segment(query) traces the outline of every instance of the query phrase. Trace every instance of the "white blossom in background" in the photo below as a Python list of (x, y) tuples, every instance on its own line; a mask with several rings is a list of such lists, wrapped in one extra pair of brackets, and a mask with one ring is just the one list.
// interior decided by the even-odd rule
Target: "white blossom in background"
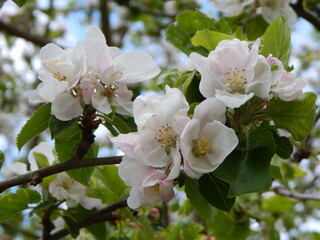
[(297, 16), (295, 12), (290, 5), (290, 0), (260, 0), (260, 2), (261, 6), (257, 9), (257, 13), (261, 13), (266, 21), (270, 23), (276, 19), (277, 17), (282, 16), (287, 19), (288, 26), (292, 29), (294, 26), (296, 22), (297, 18)]
[(306, 83), (305, 83), (304, 79), (299, 78), (295, 78), (293, 74), (285, 70), (282, 62), (276, 58), (271, 55), (269, 56), (268, 56), (267, 60), (271, 67), (272, 71), (272, 84), (270, 94), (271, 92), (271, 97), (274, 95), (278, 96), (281, 99), (285, 101), (291, 101), (295, 99), (302, 94), (302, 90), (305, 86)]
[(233, 129), (229, 128), (224, 125), (225, 121), (225, 116), (226, 106), (219, 100), (212, 98), (208, 98), (199, 104), (195, 109), (193, 119), (187, 124), (182, 133), (181, 138), (181, 151), (184, 162), (184, 170), (186, 174), (193, 178), (200, 178), (204, 173), (208, 173), (214, 171), (232, 151), (238, 145), (238, 139)]
[(69, 120), (82, 114), (84, 106), (91, 104), (94, 108), (103, 113), (108, 114), (112, 111), (111, 106), (116, 107), (116, 111), (121, 114), (132, 115), (132, 92), (128, 90), (126, 84), (139, 82), (151, 79), (160, 73), (160, 69), (147, 52), (139, 51), (135, 51), (123, 53), (117, 47), (109, 47), (103, 34), (98, 27), (92, 26), (87, 28), (87, 34), (86, 38), (78, 43), (74, 49), (62, 49), (54, 44), (49, 44), (42, 48), (40, 54), (40, 58), (42, 62), (42, 68), (39, 74), (39, 78), (42, 82), (30, 95), (30, 101), (34, 103), (45, 102), (52, 102), (52, 112), (59, 120)]
[(214, 8), (231, 16), (235, 16), (239, 14), (243, 11), (244, 7), (253, 3), (255, 1), (253, 0), (213, 0), (212, 3)]
[(215, 50), (210, 52), (207, 58), (197, 53), (191, 53), (189, 60), (189, 64), (190, 68), (194, 68), (200, 72), (201, 78), (199, 89), (203, 96), (207, 98), (214, 97), (224, 102), (227, 107), (234, 108), (238, 108), (254, 96), (262, 98), (268, 97), (271, 86), (271, 71), (270, 66), (266, 59), (261, 55), (258, 54), (259, 40), (254, 43), (250, 50), (249, 47), (248, 42), (237, 39), (231, 40), (224, 40), (219, 43)]

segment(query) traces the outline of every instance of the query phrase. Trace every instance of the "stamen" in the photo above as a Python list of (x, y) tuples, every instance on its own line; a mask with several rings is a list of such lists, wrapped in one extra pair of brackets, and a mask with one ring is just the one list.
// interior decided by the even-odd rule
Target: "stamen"
[(67, 77), (65, 76), (60, 76), (60, 73), (58, 72), (56, 73), (52, 73), (54, 77), (55, 78), (60, 81), (66, 81)]
[(108, 97), (109, 98), (113, 97), (115, 94), (115, 93), (119, 88), (118, 86), (112, 83), (109, 84), (105, 86), (104, 95)]
[(210, 151), (210, 143), (205, 137), (201, 137), (199, 140), (195, 140), (193, 141), (193, 145), (192, 152), (195, 157), (199, 157), (203, 156)]
[(168, 125), (170, 124), (165, 124), (167, 125), (161, 126), (161, 129), (159, 129), (155, 136), (155, 140), (157, 140), (161, 145), (161, 147), (165, 147), (169, 145), (170, 145), (175, 142), (175, 133), (171, 126)]

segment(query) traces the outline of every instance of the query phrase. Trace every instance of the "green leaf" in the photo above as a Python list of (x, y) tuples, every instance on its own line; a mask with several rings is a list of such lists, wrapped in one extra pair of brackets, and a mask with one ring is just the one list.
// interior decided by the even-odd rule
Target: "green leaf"
[(289, 102), (276, 98), (271, 99), (267, 107), (267, 114), (271, 117), (275, 124), (275, 127), (282, 128), (287, 130), (291, 133), (293, 138), (298, 141), (302, 141), (308, 134), (313, 127), (316, 108), (315, 102), (317, 98), (316, 94), (309, 92), (303, 94), (295, 100)]
[(107, 235), (106, 224), (103, 222), (98, 223), (92, 224), (86, 227), (87, 230), (98, 240), (103, 239), (107, 239)]
[(3, 152), (0, 151), (0, 169), (1, 169), (4, 162), (5, 157), (4, 156)]
[(261, 14), (260, 14), (255, 17), (249, 19), (246, 24), (246, 33), (249, 41), (252, 41), (256, 39), (264, 34), (269, 25), (265, 20)]
[(81, 141), (82, 133), (80, 128), (78, 124), (75, 124), (58, 137), (55, 140), (55, 148), (57, 152), (59, 162), (65, 161), (71, 158), (74, 154), (80, 141)]
[(23, 7), (28, 1), (29, 0), (13, 0), (19, 7)]
[(206, 15), (198, 11), (185, 11), (180, 14), (176, 17), (176, 21), (168, 26), (166, 30), (166, 40), (174, 46), (183, 52), (188, 55), (192, 52), (197, 52), (203, 55), (207, 55), (208, 51), (200, 47), (196, 47), (191, 44), (191, 39), (197, 31), (207, 29), (212, 30), (216, 30), (215, 24), (215, 20), (206, 16)]
[(143, 234), (145, 239), (150, 240), (154, 240), (154, 234), (153, 230), (151, 226), (151, 224), (147, 217), (145, 215), (141, 215), (140, 217), (139, 215), (138, 222), (141, 229), (142, 234)]
[(41, 169), (47, 167), (51, 166), (50, 165), (46, 156), (43, 154), (35, 152), (33, 152), (34, 157), (36, 161), (38, 168)]
[(276, 153), (279, 157), (283, 159), (289, 159), (293, 151), (293, 147), (290, 141), (287, 137), (281, 137), (277, 136), (276, 138), (274, 135), (275, 141), (276, 147), (277, 145)]
[[(96, 167), (86, 167), (84, 168), (73, 169), (68, 171), (67, 170), (67, 174), (74, 179), (80, 183), (86, 186), (89, 186), (89, 181), (93, 172), (95, 168)], [(99, 147), (97, 143), (93, 143), (88, 150), (87, 154), (86, 154), (82, 160), (83, 161), (88, 158), (93, 158), (97, 157), (98, 153)]]
[(54, 139), (59, 136), (71, 127), (71, 126), (76, 123), (73, 121), (62, 121), (58, 119), (53, 115), (51, 115), (49, 122), (49, 127), (51, 134), (51, 139)]
[(18, 189), (15, 193), (11, 193), (4, 195), (0, 195), (0, 222), (3, 222), (8, 220), (8, 218), (12, 217), (16, 214), (28, 208), (28, 203), (35, 203), (39, 201), (41, 197), (39, 193), (33, 190), (27, 189)]
[(284, 213), (291, 210), (295, 204), (294, 202), (287, 197), (278, 195), (273, 196), (268, 198), (263, 198), (262, 203), (262, 209), (264, 209), (272, 213)]
[(192, 205), (194, 207), (201, 217), (208, 221), (211, 221), (213, 216), (213, 209), (203, 197), (200, 192), (199, 187), (198, 181), (195, 180), (190, 178), (187, 178), (185, 182), (185, 190), (186, 194)]
[(113, 125), (117, 128), (120, 133), (125, 134), (132, 132), (131, 128), (130, 128), (124, 120), (121, 120), (123, 119), (117, 116), (114, 116), (113, 119)]
[(271, 170), (272, 178), (276, 179), (283, 183), (283, 179), (280, 168), (279, 166), (271, 165)]
[(199, 89), (200, 79), (201, 81), (199, 74), (195, 71), (193, 71), (189, 73), (189, 75), (184, 84), (183, 87), (182, 91), (185, 96), (188, 103), (191, 104), (195, 102), (201, 102), (205, 99), (201, 93), (200, 93)]
[(231, 198), (228, 198), (230, 190), (230, 184), (226, 182), (215, 177), (214, 175), (210, 174), (204, 174), (199, 180), (199, 188), (202, 195), (211, 205), (221, 210), (226, 211), (230, 211), (235, 202), (235, 197)]
[(274, 140), (272, 132), (266, 127), (262, 127), (250, 132), (247, 136), (244, 134), (238, 137), (240, 142), (238, 146), (213, 173), (217, 177), (230, 183), (231, 187), (230, 196), (237, 196), (246, 193), (261, 191), (264, 191), (270, 188), (272, 180), (270, 166), (270, 162), (276, 150), (276, 146)]
[(74, 238), (75, 238), (80, 234), (79, 229), (75, 221), (73, 221), (70, 217), (64, 216), (63, 217), (63, 218), (67, 226), (68, 231), (69, 229), (70, 235)]
[(270, 53), (271, 54), (275, 57), (282, 61), (285, 67), (286, 68), (287, 68), (289, 59), (290, 57), (291, 47), (290, 43), (291, 33), (290, 29), (288, 26), (284, 17), (278, 17), (277, 19), (273, 21), (269, 27), (267, 29), (262, 37), (261, 44), (261, 52), (260, 52), (263, 56), (268, 57)]
[(236, 38), (234, 36), (225, 34), (220, 32), (212, 31), (205, 29), (206, 30), (197, 31), (195, 35), (191, 38), (191, 41), (194, 46), (201, 46), (205, 48), (209, 51), (213, 51), (216, 48), (220, 41), (228, 39), (232, 39)]
[(215, 212), (214, 217), (213, 226), (214, 224), (213, 233), (216, 238), (216, 239), (223, 240), (246, 240), (248, 237), (250, 233), (250, 223), (249, 218), (240, 218), (234, 217), (230, 214), (218, 210), (218, 211)]
[(50, 115), (51, 109), (51, 103), (47, 104), (43, 105), (37, 109), (31, 117), (23, 127), (17, 137), (17, 146), (20, 151), (22, 147), (23, 147), (23, 145), (36, 136), (48, 128), (48, 125), (51, 114)]

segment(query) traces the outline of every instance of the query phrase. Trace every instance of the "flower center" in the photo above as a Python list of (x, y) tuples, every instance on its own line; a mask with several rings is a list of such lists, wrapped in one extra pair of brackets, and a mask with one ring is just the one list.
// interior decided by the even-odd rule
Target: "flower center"
[(198, 140), (193, 140), (193, 145), (192, 152), (195, 157), (199, 157), (203, 156), (210, 151), (210, 142), (204, 137), (202, 137)]
[(175, 133), (171, 126), (170, 127), (168, 123), (167, 124), (161, 127), (161, 129), (159, 129), (155, 136), (155, 138), (161, 145), (161, 147), (164, 147), (169, 146), (175, 143)]
[(246, 71), (245, 69), (233, 68), (229, 68), (229, 70), (225, 72), (226, 79), (227, 81), (226, 86), (230, 91), (231, 92), (241, 92), (242, 89), (243, 91), (243, 87), (247, 82), (247, 80), (245, 76)]
[(118, 86), (112, 83), (109, 84), (105, 86), (104, 95), (109, 98), (113, 97), (115, 94), (115, 93), (119, 88)]
[(55, 73), (52, 73), (54, 78), (55, 78), (60, 81), (66, 81), (67, 76), (66, 78), (66, 76), (61, 76), (59, 72)]
[(159, 192), (160, 190), (160, 184), (156, 184), (150, 188), (155, 192)]

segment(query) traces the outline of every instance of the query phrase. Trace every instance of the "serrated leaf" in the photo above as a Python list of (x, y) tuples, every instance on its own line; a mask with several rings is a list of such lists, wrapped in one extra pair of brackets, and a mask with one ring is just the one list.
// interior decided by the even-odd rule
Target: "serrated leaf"
[(17, 137), (17, 146), (20, 151), (21, 149), (25, 143), (26, 143), (34, 137), (38, 135), (42, 132), (48, 128), (48, 125), (51, 114), (50, 115), (51, 109), (51, 103), (47, 103), (49, 104), (42, 105), (41, 107), (37, 108), (33, 115), (31, 117), (23, 127)]
[(230, 186), (230, 184), (226, 182), (215, 177), (214, 175), (210, 174), (204, 174), (199, 180), (199, 188), (202, 195), (211, 205), (221, 210), (226, 211), (230, 211), (235, 202), (235, 197), (229, 198)]
[(0, 151), (0, 169), (1, 169), (4, 162), (5, 157), (4, 156), (3, 152)]
[(23, 7), (28, 1), (29, 0), (13, 0), (19, 7)]
[(313, 127), (316, 108), (315, 102), (317, 98), (316, 94), (309, 92), (303, 94), (295, 100), (288, 102), (284, 101), (280, 99), (276, 98), (271, 99), (267, 107), (267, 114), (271, 117), (275, 124), (276, 128), (282, 128), (287, 130), (291, 133), (293, 138), (298, 141), (302, 141), (308, 134)]
[(71, 127), (71, 126), (76, 123), (73, 121), (62, 121), (58, 119), (53, 115), (51, 115), (49, 122), (49, 127), (51, 135), (51, 139), (54, 139), (59, 136)]
[(82, 133), (80, 128), (78, 124), (75, 124), (62, 134), (58, 137), (55, 140), (55, 147), (58, 157), (59, 162), (65, 161), (71, 158), (74, 154), (80, 141), (81, 141)]
[(67, 226), (67, 228), (69, 231), (70, 235), (74, 238), (75, 238), (80, 234), (79, 229), (75, 221), (74, 221), (70, 218), (66, 216), (63, 216), (63, 218)]
[(246, 24), (246, 32), (248, 39), (248, 40), (252, 41), (262, 36), (265, 32), (269, 25), (266, 21), (261, 14), (260, 14), (255, 17), (248, 20)]
[(205, 48), (209, 51), (213, 51), (216, 48), (220, 41), (228, 39), (232, 39), (236, 38), (234, 36), (225, 34), (220, 32), (212, 31), (205, 29), (206, 30), (197, 31), (195, 35), (191, 38), (191, 41), (194, 46), (201, 46)]
[(270, 166), (270, 162), (276, 150), (276, 146), (274, 140), (272, 132), (266, 127), (261, 127), (247, 134), (249, 135), (247, 136), (243, 134), (239, 138), (240, 142), (238, 146), (213, 173), (217, 177), (230, 183), (231, 187), (230, 196), (237, 196), (246, 193), (269, 190), (272, 180)]
[(211, 206), (209, 204), (203, 197), (200, 192), (199, 187), (198, 181), (195, 180), (190, 178), (187, 178), (185, 182), (185, 190), (186, 194), (192, 205), (194, 207), (201, 217), (208, 221), (211, 221), (213, 216), (213, 210)]
[(216, 30), (215, 24), (215, 20), (206, 16), (206, 15), (198, 11), (185, 11), (180, 14), (176, 17), (176, 21), (168, 26), (166, 30), (166, 40), (174, 46), (183, 52), (188, 55), (192, 52), (197, 52), (203, 55), (207, 55), (208, 51), (200, 47), (196, 47), (191, 44), (191, 39), (195, 34), (198, 30), (208, 29), (212, 30)]
[(0, 222), (3, 222), (8, 220), (8, 218), (12, 217), (16, 214), (28, 208), (28, 203), (35, 203), (39, 201), (40, 199), (40, 194), (33, 190), (27, 189), (18, 189), (15, 193), (11, 193), (4, 195), (0, 195)]
[(287, 22), (285, 18), (281, 16), (274, 20), (271, 24), (266, 30), (263, 36), (261, 42), (261, 50), (260, 54), (267, 57), (271, 54), (275, 57), (282, 61), (282, 62), (287, 69), (291, 51), (291, 46), (290, 42), (291, 34), (290, 28), (288, 27)]

